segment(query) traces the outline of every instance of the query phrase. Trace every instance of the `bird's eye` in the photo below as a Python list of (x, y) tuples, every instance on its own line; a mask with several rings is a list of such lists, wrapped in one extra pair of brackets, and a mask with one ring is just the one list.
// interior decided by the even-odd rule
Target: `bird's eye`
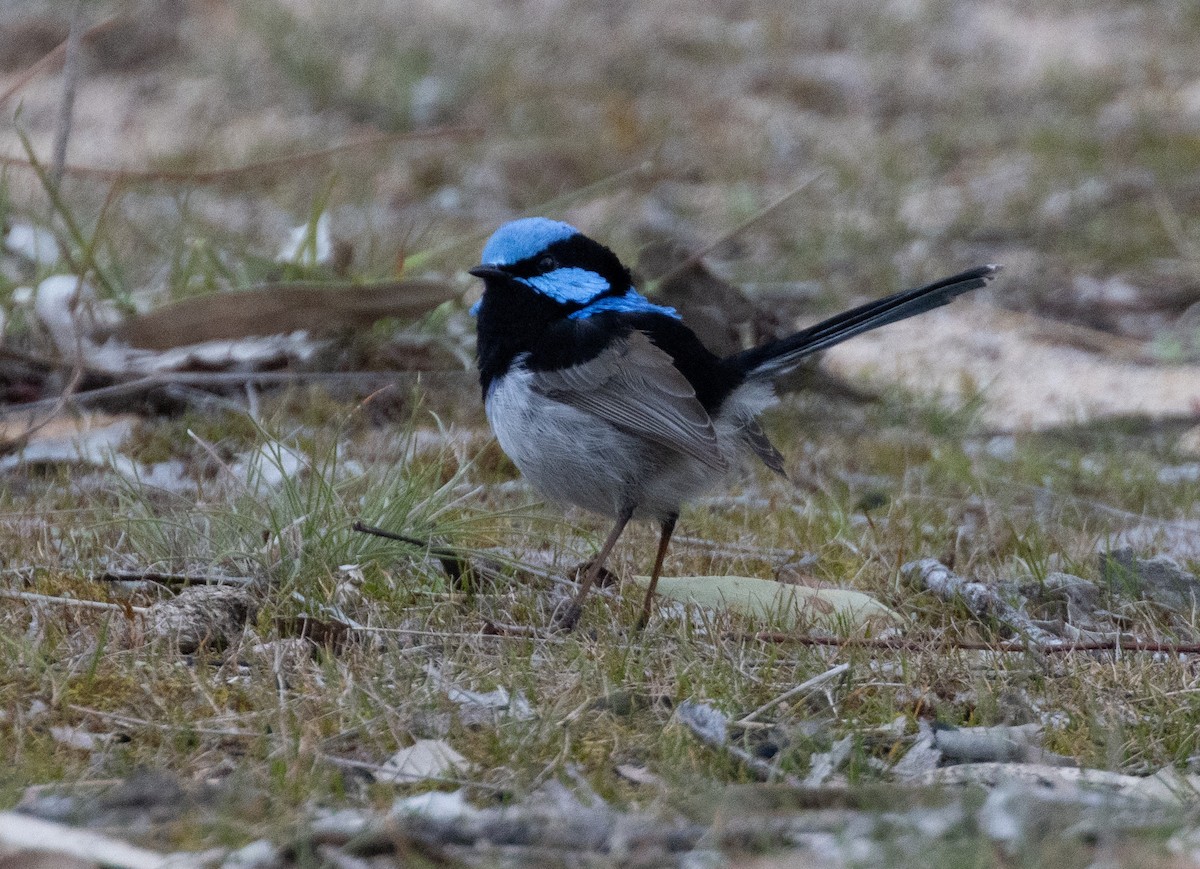
[(538, 263), (538, 270), (544, 273), (555, 270), (558, 266), (557, 260), (552, 256), (547, 255), (541, 258)]

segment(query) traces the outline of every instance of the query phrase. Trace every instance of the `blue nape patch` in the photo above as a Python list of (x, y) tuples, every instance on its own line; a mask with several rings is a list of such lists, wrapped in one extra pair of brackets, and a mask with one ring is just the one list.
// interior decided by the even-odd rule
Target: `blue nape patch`
[(562, 267), (538, 276), (518, 279), (540, 293), (560, 303), (570, 303), (585, 304), (599, 295), (612, 289), (608, 281), (602, 276), (591, 270), (575, 267)]
[(682, 319), (675, 309), (670, 307), (657, 305), (651, 302), (635, 290), (630, 289), (624, 296), (616, 297), (605, 297), (569, 315), (571, 319), (582, 319), (604, 311), (609, 311), (639, 313), (658, 313), (677, 319)]
[(569, 224), (540, 217), (533, 217), (512, 221), (503, 225), (493, 233), (486, 243), (482, 253), (481, 264), (493, 266), (510, 265), (540, 253), (552, 244), (578, 234), (578, 230)]

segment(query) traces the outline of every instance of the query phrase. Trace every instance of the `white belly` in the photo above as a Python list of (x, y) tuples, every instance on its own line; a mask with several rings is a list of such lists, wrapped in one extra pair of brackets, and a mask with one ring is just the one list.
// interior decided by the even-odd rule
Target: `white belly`
[(678, 512), (682, 503), (719, 483), (722, 475), (677, 451), (620, 430), (604, 420), (534, 392), (529, 386), (532, 375), (517, 364), (493, 386), (486, 400), (487, 417), (502, 448), (534, 488), (551, 501), (576, 505), (615, 518), (625, 503), (635, 504), (635, 517), (663, 519)]

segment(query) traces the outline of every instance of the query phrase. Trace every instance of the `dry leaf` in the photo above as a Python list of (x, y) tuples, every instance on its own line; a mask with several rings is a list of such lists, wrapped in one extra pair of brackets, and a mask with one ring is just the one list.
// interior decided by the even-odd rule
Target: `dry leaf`
[(469, 771), (470, 762), (441, 739), (420, 739), (413, 745), (398, 751), (383, 764), (376, 777), (379, 782), (399, 784), (409, 784), (456, 775)]
[(316, 334), (363, 328), (384, 317), (416, 319), (458, 294), (447, 281), (413, 280), (363, 284), (326, 284), (304, 283), (277, 285), (197, 297), (170, 304), (121, 324), (113, 336), (137, 348), (163, 350), (209, 341), (232, 340), (267, 334), (303, 331)]

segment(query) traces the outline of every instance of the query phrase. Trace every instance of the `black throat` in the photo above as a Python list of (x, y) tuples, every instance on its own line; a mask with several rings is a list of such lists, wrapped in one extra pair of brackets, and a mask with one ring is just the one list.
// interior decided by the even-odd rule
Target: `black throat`
[(506, 278), (489, 278), (477, 315), (477, 357), (482, 391), (485, 401), (492, 383), (507, 371), (516, 356), (531, 351), (548, 328), (563, 317), (563, 305), (514, 280)]

